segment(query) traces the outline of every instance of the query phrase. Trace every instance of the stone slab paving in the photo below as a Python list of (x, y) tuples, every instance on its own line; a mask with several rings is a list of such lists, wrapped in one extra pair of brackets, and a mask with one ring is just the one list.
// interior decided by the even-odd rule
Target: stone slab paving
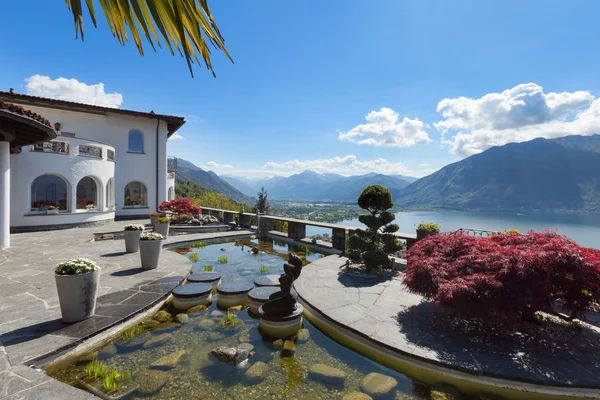
[(530, 327), (518, 332), (507, 333), (493, 327), (463, 321), (407, 290), (399, 276), (391, 279), (367, 278), (344, 273), (342, 267), (347, 259), (339, 256), (328, 256), (306, 266), (294, 286), (302, 300), (330, 319), (377, 343), (387, 346), (390, 350), (422, 360), (479, 375), (485, 375), (549, 385), (600, 388), (600, 328), (586, 326), (581, 332), (560, 327)]
[[(11, 234), (11, 248), (0, 250), (0, 399), (58, 399), (71, 398), (82, 399), (95, 397), (49, 378), (24, 365), (29, 365), (35, 359), (74, 345), (116, 324), (165, 298), (190, 272), (192, 264), (188, 259), (170, 251), (163, 250), (159, 267), (154, 270), (141, 270), (138, 253), (124, 254), (124, 240), (106, 240), (93, 242), (94, 233), (120, 231), (131, 221), (123, 221), (101, 226), (42, 232)], [(75, 324), (66, 324), (62, 322), (53, 271), (56, 264), (75, 257), (85, 257), (94, 260), (102, 269), (96, 313), (92, 318)], [(251, 231), (233, 231), (170, 236), (165, 242), (167, 246), (182, 242), (207, 240), (227, 237), (252, 235)]]

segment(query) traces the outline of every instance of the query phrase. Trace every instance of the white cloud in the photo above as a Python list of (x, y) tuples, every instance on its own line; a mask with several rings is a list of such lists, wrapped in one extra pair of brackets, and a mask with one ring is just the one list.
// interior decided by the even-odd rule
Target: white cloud
[(282, 163), (272, 162), (268, 162), (263, 168), (267, 170), (277, 171), (279, 175), (285, 174), (289, 175), (301, 172), (305, 170), (311, 170), (320, 173), (334, 173), (347, 176), (365, 174), (371, 172), (380, 173), (390, 175), (395, 174), (399, 174), (415, 176), (415, 172), (407, 168), (403, 163), (397, 162), (391, 162), (381, 158), (370, 160), (361, 161), (354, 155), (349, 155), (342, 157), (337, 157), (325, 159), (307, 160), (290, 160)]
[(235, 168), (231, 165), (227, 164), (219, 164), (213, 161), (209, 161), (199, 166), (204, 169), (231, 169)]
[(44, 97), (62, 100), (115, 108), (117, 108), (123, 103), (123, 96), (119, 93), (106, 93), (104, 89), (104, 84), (100, 83), (89, 85), (74, 79), (69, 79), (61, 77), (54, 80), (47, 76), (37, 74), (25, 79), (27, 83), (26, 88), (29, 95)]
[(169, 137), (169, 140), (183, 140), (184, 138), (183, 136), (176, 132), (177, 133), (175, 133)]
[(443, 119), (433, 125), (442, 132), (442, 142), (450, 147), (451, 153), (463, 156), (467, 156), (481, 152), (492, 146), (501, 145), (511, 142), (524, 142), (538, 137), (551, 138), (574, 134), (589, 135), (600, 132), (600, 99), (596, 100), (588, 91), (582, 91), (555, 93), (544, 93), (543, 88), (535, 83), (528, 83), (515, 86), (500, 93), (489, 93), (478, 99), (459, 97), (440, 101), (437, 108)]
[(411, 147), (423, 143), (427, 143), (432, 142), (424, 128), (428, 126), (418, 119), (411, 119), (404, 117), (402, 121), (398, 122), (400, 115), (390, 108), (382, 108), (378, 111), (372, 111), (365, 116), (367, 123), (359, 125), (346, 132), (338, 132), (338, 139), (350, 141), (359, 144), (390, 147)]

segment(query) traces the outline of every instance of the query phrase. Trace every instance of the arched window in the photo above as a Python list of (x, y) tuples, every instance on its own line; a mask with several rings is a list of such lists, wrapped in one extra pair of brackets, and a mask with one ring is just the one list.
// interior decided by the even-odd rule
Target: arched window
[(144, 144), (143, 133), (138, 130), (130, 130), (128, 138), (128, 152), (139, 153), (144, 153)]
[(105, 206), (108, 207), (114, 206), (114, 193), (113, 188), (114, 184), (113, 182), (113, 178), (110, 178), (106, 186), (106, 202)]
[(95, 180), (90, 177), (84, 177), (78, 182), (76, 190), (76, 209), (84, 209), (89, 208), (93, 205), (95, 208), (98, 204), (98, 189)]
[(44, 211), (48, 209), (48, 206), (58, 207), (59, 210), (65, 211), (67, 210), (68, 186), (66, 181), (61, 177), (53, 175), (41, 175), (32, 182), (31, 189), (31, 211)]
[(138, 181), (134, 181), (127, 184), (125, 188), (124, 199), (124, 206), (131, 207), (147, 207), (147, 191), (146, 186), (142, 183)]
[(168, 199), (169, 201), (174, 200), (174, 189), (171, 185), (171, 187), (169, 187), (168, 194)]

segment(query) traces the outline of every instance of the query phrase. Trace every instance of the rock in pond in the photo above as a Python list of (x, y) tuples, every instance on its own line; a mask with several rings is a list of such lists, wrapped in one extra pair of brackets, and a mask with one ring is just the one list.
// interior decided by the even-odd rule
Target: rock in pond
[(101, 360), (112, 357), (112, 356), (116, 355), (118, 351), (115, 345), (114, 344), (110, 344), (98, 351), (97, 356), (98, 359)]
[(181, 326), (181, 324), (173, 322), (164, 322), (166, 323), (161, 323), (157, 325), (153, 328), (153, 331), (164, 331), (173, 330)]
[(248, 382), (253, 384), (260, 383), (266, 377), (266, 373), (268, 369), (268, 365), (261, 361), (260, 361), (253, 364), (247, 369), (245, 373), (245, 377)]
[(189, 323), (189, 317), (188, 315), (184, 313), (181, 313), (176, 315), (176, 320), (181, 324), (186, 324), (188, 321)]
[(139, 393), (146, 396), (154, 394), (161, 390), (165, 385), (170, 376), (167, 372), (156, 370), (146, 370), (141, 373), (136, 375), (135, 380), (139, 385), (138, 389)]
[(250, 343), (242, 343), (238, 345), (238, 349), (244, 349), (250, 351), (250, 352), (254, 350), (255, 346)]
[(343, 385), (346, 377), (346, 373), (342, 370), (322, 364), (313, 364), (309, 370), (309, 377), (317, 381), (322, 382), (326, 384), (337, 385)]
[(372, 397), (364, 393), (355, 391), (345, 395), (342, 400), (373, 400)]
[(151, 319), (144, 321), (139, 325), (150, 329), (151, 329), (160, 324), (161, 324), (161, 322)]
[(283, 345), (283, 349), (284, 351), (293, 352), (295, 351), (295, 343), (291, 340), (286, 340)]
[(206, 318), (194, 323), (197, 330), (207, 330), (215, 326), (216, 325), (215, 321), (211, 319)]
[(281, 339), (278, 339), (273, 342), (273, 345), (277, 347), (283, 347), (284, 343), (285, 342)]
[(214, 331), (216, 332), (211, 332), (208, 334), (208, 338), (207, 338), (209, 342), (216, 342), (221, 340), (225, 338), (227, 336), (223, 333)]
[(238, 306), (233, 306), (228, 308), (228, 311), (231, 312), (241, 311), (243, 308), (243, 306), (241, 305), (236, 305)]
[(228, 363), (233, 361), (235, 358), (237, 353), (237, 349), (235, 348), (221, 346), (214, 349), (209, 353), (214, 356), (217, 359), (222, 362)]
[(361, 382), (360, 387), (363, 392), (373, 397), (382, 396), (388, 395), (397, 385), (397, 381), (393, 378), (383, 374), (373, 372), (364, 377)]
[(299, 330), (297, 336), (297, 342), (302, 343), (303, 343), (307, 342), (310, 338), (310, 333), (307, 329), (303, 328)]
[(174, 368), (185, 358), (188, 353), (184, 350), (180, 350), (166, 355), (162, 357), (153, 363), (151, 364), (150, 368), (157, 369), (170, 369)]
[(236, 352), (236, 354), (234, 358), (234, 362), (236, 365), (241, 363), (247, 360), (252, 354), (252, 353), (249, 349), (238, 348)]
[(169, 333), (164, 333), (153, 337), (151, 339), (144, 343), (143, 348), (146, 349), (157, 347), (166, 343), (172, 340), (173, 339), (173, 335)]
[(202, 312), (207, 310), (207, 306), (203, 305), (196, 305), (196, 306), (189, 308), (186, 313), (189, 314), (193, 314)]
[(211, 318), (219, 319), (219, 320), (225, 315), (222, 311), (216, 310), (214, 310), (209, 314)]
[(153, 318), (153, 319), (161, 323), (168, 322), (170, 322), (172, 319), (172, 315), (168, 312), (164, 310), (160, 310)]

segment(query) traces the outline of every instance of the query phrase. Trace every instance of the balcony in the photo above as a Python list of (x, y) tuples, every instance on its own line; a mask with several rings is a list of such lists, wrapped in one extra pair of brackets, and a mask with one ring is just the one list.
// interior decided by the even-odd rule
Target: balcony
[(175, 157), (168, 157), (167, 160), (167, 164), (168, 170), (166, 171), (170, 173), (173, 172), (177, 172), (177, 158)]
[(98, 158), (102, 158), (102, 148), (97, 146), (87, 145), (79, 145), (79, 155), (82, 156), (94, 157)]
[(51, 153), (62, 154), (69, 154), (69, 143), (62, 141), (51, 141), (49, 142), (45, 142), (36, 144), (32, 147), (32, 151), (37, 152)]

